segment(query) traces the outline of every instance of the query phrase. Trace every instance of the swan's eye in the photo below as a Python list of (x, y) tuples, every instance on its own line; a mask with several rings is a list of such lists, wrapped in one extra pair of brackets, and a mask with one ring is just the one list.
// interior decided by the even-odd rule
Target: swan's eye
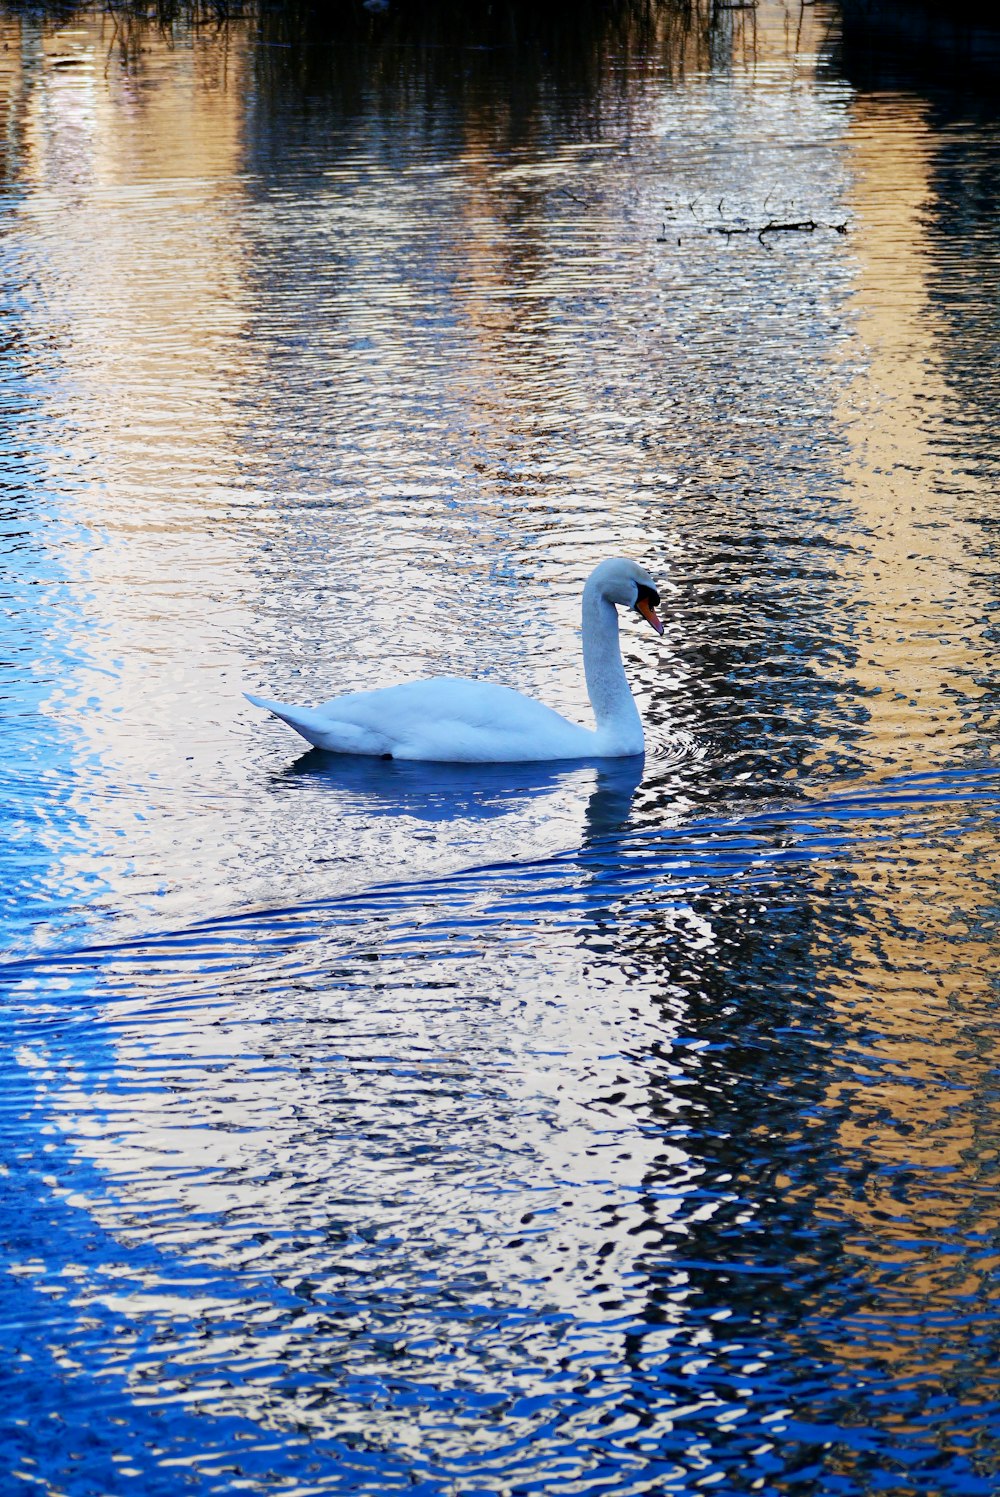
[(645, 584), (637, 584), (637, 591), (636, 608), (640, 602), (645, 602), (654, 608), (659, 606), (660, 598), (655, 589)]

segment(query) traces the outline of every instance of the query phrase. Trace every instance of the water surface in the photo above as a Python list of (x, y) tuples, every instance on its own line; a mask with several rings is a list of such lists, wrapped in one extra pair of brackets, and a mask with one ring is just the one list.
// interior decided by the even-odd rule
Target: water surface
[[(993, 1492), (1000, 1467), (998, 1324), (997, 805), (997, 132), (987, 97), (859, 71), (834, 7), (762, 4), (699, 27), (666, 10), (511, 36), (377, 17), (333, 38), (285, 15), (168, 32), (108, 18), (3, 17), (3, 670), (2, 1008), (6, 1057), (0, 1125), (4, 1463), (22, 1487), (54, 1494), (297, 1493)], [(577, 618), (582, 579), (607, 554), (635, 555), (662, 583), (666, 636), (624, 622), (625, 659), (648, 730), (645, 762), (472, 768), (339, 760), (314, 753), (242, 700), (243, 688), (304, 701), (442, 670), (504, 681), (584, 718)]]

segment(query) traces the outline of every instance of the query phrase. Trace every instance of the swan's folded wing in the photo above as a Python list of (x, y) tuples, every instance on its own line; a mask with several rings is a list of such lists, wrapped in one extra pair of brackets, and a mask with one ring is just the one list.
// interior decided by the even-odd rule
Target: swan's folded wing
[(332, 699), (317, 709), (324, 715), (386, 737), (388, 746), (380, 751), (399, 759), (444, 762), (512, 762), (586, 756), (593, 752), (594, 733), (569, 723), (544, 704), (499, 684), (455, 677), (438, 677)]
[(401, 759), (446, 762), (511, 762), (586, 757), (599, 751), (594, 732), (568, 722), (544, 704), (498, 684), (454, 677), (440, 677), (336, 697), (313, 708), (300, 708), (249, 695), (249, 699), (282, 719), (315, 746), (333, 752), (388, 756)]

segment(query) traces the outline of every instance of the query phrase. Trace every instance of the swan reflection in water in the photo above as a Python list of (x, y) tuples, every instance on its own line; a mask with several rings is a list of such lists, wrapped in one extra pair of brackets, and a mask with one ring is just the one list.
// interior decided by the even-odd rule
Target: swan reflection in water
[(336, 792), (356, 809), (372, 816), (405, 817), (425, 822), (486, 821), (510, 815), (561, 791), (580, 798), (590, 790), (585, 812), (585, 837), (602, 836), (621, 830), (628, 818), (634, 793), (643, 778), (645, 760), (642, 754), (616, 759), (480, 764), (442, 763), (375, 759), (370, 757), (336, 754), (312, 749), (275, 777), (277, 785), (303, 782)]

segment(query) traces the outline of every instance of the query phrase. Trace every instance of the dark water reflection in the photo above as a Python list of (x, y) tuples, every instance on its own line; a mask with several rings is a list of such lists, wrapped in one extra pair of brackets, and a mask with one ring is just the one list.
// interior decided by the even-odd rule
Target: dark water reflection
[[(511, 16), (358, 16), (335, 40), (292, 11), (168, 36), (120, 19), (5, 17), (3, 604), (5, 608), (2, 903), (5, 1066), (0, 1119), (4, 1471), (48, 1493), (587, 1492), (991, 1493), (1000, 1472), (997, 982), (996, 409), (996, 122), (984, 100), (856, 74), (833, 7), (764, 4), (751, 13), (622, 7), (504, 33)], [(573, 715), (585, 711), (575, 631), (580, 581), (603, 554), (640, 555), (661, 579), (669, 626), (661, 643), (626, 627), (624, 652), (649, 730), (645, 761), (474, 769), (299, 757), (297, 739), (243, 704), (242, 686), (300, 698), (447, 669), (509, 681)], [(818, 227), (758, 235), (771, 220)]]

